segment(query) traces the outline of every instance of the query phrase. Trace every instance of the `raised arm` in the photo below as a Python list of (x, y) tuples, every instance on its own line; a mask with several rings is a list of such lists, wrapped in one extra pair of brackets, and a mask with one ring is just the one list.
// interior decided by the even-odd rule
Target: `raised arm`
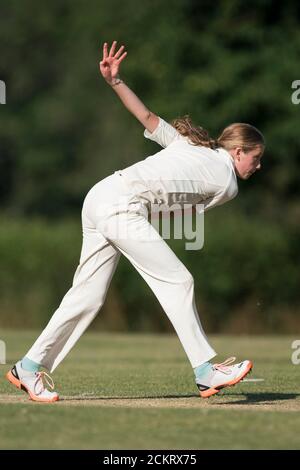
[(159, 122), (158, 116), (151, 112), (128, 86), (121, 79), (119, 75), (119, 68), (122, 61), (123, 61), (127, 54), (124, 50), (124, 46), (123, 45), (115, 52), (117, 41), (114, 41), (108, 54), (108, 47), (107, 43), (104, 43), (103, 48), (103, 57), (99, 64), (101, 74), (106, 81), (113, 89), (125, 106), (141, 123), (151, 134), (156, 128)]

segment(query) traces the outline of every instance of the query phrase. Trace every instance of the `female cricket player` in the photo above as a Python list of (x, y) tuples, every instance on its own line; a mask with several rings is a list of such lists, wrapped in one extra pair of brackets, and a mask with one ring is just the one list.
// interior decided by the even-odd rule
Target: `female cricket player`
[(73, 283), (46, 327), (28, 352), (7, 374), (8, 380), (17, 387), (27, 392), (32, 400), (43, 402), (53, 402), (59, 399), (50, 376), (42, 368), (53, 372), (71, 349), (95, 317), (105, 300), (106, 294), (121, 254), (129, 260), (151, 288), (171, 322), (195, 373), (195, 378), (201, 397), (205, 398), (217, 393), (224, 387), (234, 385), (244, 378), (253, 367), (249, 359), (233, 365), (235, 358), (230, 358), (223, 363), (213, 364), (210, 360), (217, 354), (210, 345), (201, 325), (195, 303), (193, 277), (148, 220), (145, 214), (155, 204), (162, 204), (168, 207), (172, 204), (203, 204), (204, 210), (220, 205), (234, 198), (238, 192), (237, 177), (246, 180), (261, 167), (260, 162), (265, 146), (264, 136), (254, 127), (244, 123), (234, 123), (225, 128), (217, 139), (210, 138), (207, 131), (194, 125), (188, 116), (176, 119), (170, 124), (149, 110), (119, 76), (120, 65), (127, 55), (123, 45), (116, 51), (117, 42), (115, 40), (108, 51), (108, 43), (103, 44), (103, 57), (99, 64), (101, 74), (127, 108), (144, 126), (144, 136), (158, 143), (163, 149), (155, 154), (125, 169), (116, 171), (92, 187), (85, 198), (82, 211), (83, 241), (80, 261), (74, 276)]

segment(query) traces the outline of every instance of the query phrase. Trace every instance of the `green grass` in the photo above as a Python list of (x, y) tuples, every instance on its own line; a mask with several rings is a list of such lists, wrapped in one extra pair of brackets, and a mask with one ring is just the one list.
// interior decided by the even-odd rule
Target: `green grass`
[(87, 333), (53, 375), (57, 389), (63, 400), (54, 404), (37, 404), (29, 401), (26, 395), (13, 388), (3, 377), (9, 366), (24, 354), (36, 337), (36, 333), (4, 330), (0, 334), (0, 338), (7, 343), (7, 365), (0, 365), (0, 449), (9, 449), (299, 449), (300, 409), (299, 368), (291, 363), (291, 343), (296, 337), (210, 337), (212, 344), (220, 354), (216, 359), (221, 361), (234, 353), (241, 359), (248, 357), (254, 360), (254, 370), (251, 378), (263, 378), (264, 382), (245, 382), (221, 392), (208, 400), (202, 400), (198, 397), (192, 371), (176, 336), (172, 335), (118, 334), (103, 334)]

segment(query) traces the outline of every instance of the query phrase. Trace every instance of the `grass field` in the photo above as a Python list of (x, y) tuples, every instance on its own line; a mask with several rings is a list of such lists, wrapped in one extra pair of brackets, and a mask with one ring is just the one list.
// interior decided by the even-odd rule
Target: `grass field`
[(233, 354), (239, 359), (249, 358), (254, 361), (254, 369), (250, 379), (265, 379), (257, 382), (248, 381), (226, 389), (207, 400), (199, 399), (194, 382), (193, 374), (176, 335), (163, 335), (86, 333), (53, 376), (62, 401), (52, 404), (42, 404), (30, 402), (24, 393), (17, 390), (4, 379), (8, 367), (24, 354), (36, 337), (38, 333), (5, 330), (0, 332), (0, 339), (5, 341), (7, 349), (7, 365), (0, 365), (0, 449), (300, 449), (300, 407), (300, 367), (291, 363), (291, 343), (295, 338), (285, 336), (279, 337), (210, 337), (211, 343), (220, 354), (216, 359), (220, 362)]

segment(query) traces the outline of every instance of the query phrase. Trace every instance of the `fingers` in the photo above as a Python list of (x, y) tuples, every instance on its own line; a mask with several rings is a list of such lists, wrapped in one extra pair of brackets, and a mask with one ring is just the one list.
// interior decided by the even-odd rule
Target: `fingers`
[(103, 46), (103, 61), (107, 58), (108, 54), (107, 53), (107, 43), (105, 42)]
[(128, 52), (124, 52), (120, 58), (119, 58), (117, 62), (119, 63), (126, 57), (127, 53)]
[(108, 59), (117, 59), (117, 63), (118, 61), (119, 63), (126, 57), (127, 53), (128, 52), (124, 52), (124, 50), (125, 46), (123, 45), (120, 47), (116, 53), (115, 52), (117, 41), (113, 41), (113, 42), (108, 55), (108, 44), (105, 42), (103, 45), (103, 58), (101, 62), (102, 63), (103, 63)]
[(109, 57), (113, 57), (117, 41), (113, 41), (113, 43), (110, 50), (109, 55)]
[(114, 57), (114, 58), (118, 59), (121, 53), (122, 53), (125, 46), (123, 45), (122, 45), (117, 52)]

